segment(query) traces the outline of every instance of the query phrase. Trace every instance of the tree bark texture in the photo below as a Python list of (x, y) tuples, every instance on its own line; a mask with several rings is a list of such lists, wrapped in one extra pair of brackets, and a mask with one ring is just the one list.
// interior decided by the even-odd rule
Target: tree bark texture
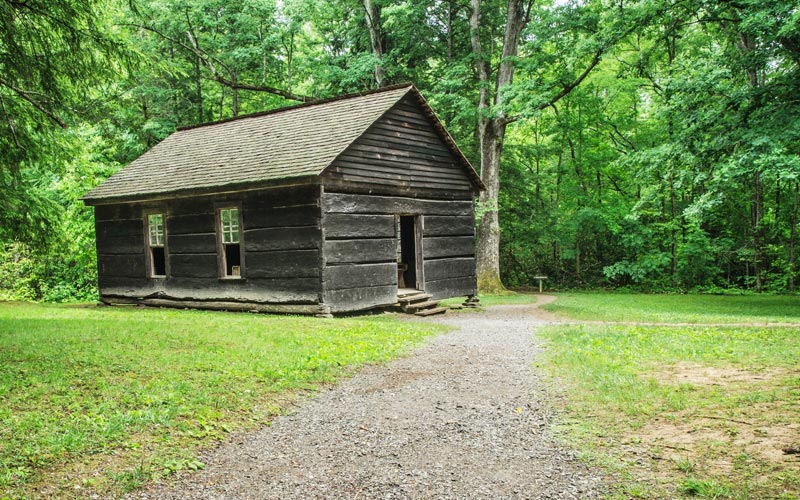
[(231, 87), (232, 91), (232, 111), (233, 117), (237, 117), (239, 114), (239, 101), (238, 76), (236, 72), (231, 72), (232, 82), (235, 84)]
[(796, 239), (797, 231), (798, 209), (798, 191), (800, 191), (798, 181), (794, 181), (792, 200), (793, 199), (789, 246), (789, 270), (788, 287), (790, 291), (795, 292), (796, 259)]
[(385, 78), (385, 70), (383, 66), (383, 48), (382, 33), (380, 17), (381, 11), (380, 6), (376, 5), (372, 0), (363, 0), (363, 4), (365, 9), (365, 18), (369, 31), (373, 56), (377, 59), (374, 71), (375, 80), (378, 87), (383, 87)]
[(751, 227), (753, 238), (753, 272), (755, 280), (755, 286), (757, 291), (761, 292), (763, 288), (762, 268), (764, 232), (762, 223), (763, 211), (763, 198), (760, 172), (756, 172), (754, 176), (752, 201), (751, 204)]
[[(520, 34), (526, 22), (527, 18), (522, 0), (509, 0), (507, 5), (506, 22), (501, 58), (494, 83), (491, 82), (490, 55), (485, 53), (482, 45), (480, 29), (481, 5), (480, 0), (471, 0), (470, 29), (471, 43), (476, 62), (479, 84), (478, 122), (477, 127), (481, 156), (481, 178), (487, 188), (480, 196), (480, 217), (477, 228), (477, 248), (476, 252), (478, 283), (479, 290), (483, 292), (495, 292), (504, 290), (500, 277), (500, 230), (498, 213), (499, 175), (505, 132), (509, 121), (503, 110), (503, 89), (512, 83), (514, 71), (513, 57), (517, 55)], [(490, 116), (490, 108), (493, 104), (499, 111), (495, 116)], [(491, 86), (495, 89), (493, 97), (491, 91)]]

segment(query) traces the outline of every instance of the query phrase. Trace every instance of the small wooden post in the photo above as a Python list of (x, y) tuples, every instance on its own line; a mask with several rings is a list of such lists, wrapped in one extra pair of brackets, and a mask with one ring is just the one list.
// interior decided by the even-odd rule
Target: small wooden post
[(540, 293), (544, 292), (543, 291), (543, 281), (549, 278), (546, 276), (534, 276), (534, 280), (538, 280), (539, 292)]

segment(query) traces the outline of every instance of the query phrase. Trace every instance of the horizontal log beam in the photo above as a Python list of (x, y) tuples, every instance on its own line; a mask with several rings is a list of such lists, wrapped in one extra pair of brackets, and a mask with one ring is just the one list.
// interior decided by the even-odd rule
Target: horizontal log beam
[(106, 296), (101, 296), (101, 302), (108, 305), (144, 305), (156, 307), (203, 309), (208, 310), (231, 311), (251, 312), (285, 314), (298, 314), (319, 315), (330, 314), (330, 309), (322, 304), (263, 304), (243, 302), (208, 301), (198, 301), (161, 298), (149, 298), (137, 299), (126, 297)]

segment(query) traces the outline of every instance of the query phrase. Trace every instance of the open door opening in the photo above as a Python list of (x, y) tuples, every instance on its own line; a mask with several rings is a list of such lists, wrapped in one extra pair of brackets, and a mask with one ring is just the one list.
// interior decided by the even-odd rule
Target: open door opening
[(420, 217), (413, 215), (407, 216), (403, 215), (398, 217), (397, 225), (398, 245), (397, 253), (398, 271), (398, 289), (413, 289), (422, 290), (425, 282), (422, 278), (422, 273), (421, 234)]

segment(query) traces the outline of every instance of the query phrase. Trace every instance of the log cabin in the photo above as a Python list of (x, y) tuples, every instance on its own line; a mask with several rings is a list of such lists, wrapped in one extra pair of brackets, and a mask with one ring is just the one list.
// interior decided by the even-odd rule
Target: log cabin
[(82, 197), (86, 204), (94, 207), (100, 301), (109, 304), (129, 304), (301, 314), (330, 315), (404, 303), (412, 311), (434, 311), (437, 299), (476, 296), (475, 235), (475, 198), (483, 188), (480, 178), (414, 85), (406, 84), (179, 129)]

